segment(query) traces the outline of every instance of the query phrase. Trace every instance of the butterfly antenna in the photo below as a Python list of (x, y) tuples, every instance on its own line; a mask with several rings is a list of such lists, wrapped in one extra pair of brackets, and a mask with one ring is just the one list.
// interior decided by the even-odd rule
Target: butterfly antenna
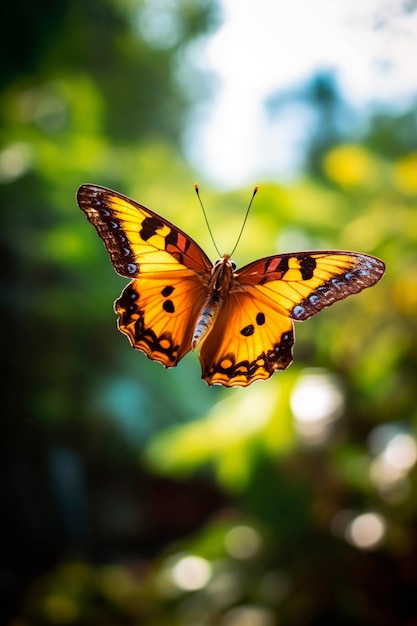
[(196, 194), (202, 210), (208, 230), (214, 246), (220, 258), (222, 256), (217, 246), (211, 229), (209, 223), (203, 204), (199, 193), (199, 187), (197, 183), (193, 186), (195, 187)]
[(248, 216), (255, 196), (258, 190), (258, 186), (255, 186), (254, 190), (253, 191), (251, 199), (248, 206), (242, 226), (238, 237), (236, 243), (231, 252), (230, 255), (231, 256), (233, 255), (238, 245), (242, 235)]

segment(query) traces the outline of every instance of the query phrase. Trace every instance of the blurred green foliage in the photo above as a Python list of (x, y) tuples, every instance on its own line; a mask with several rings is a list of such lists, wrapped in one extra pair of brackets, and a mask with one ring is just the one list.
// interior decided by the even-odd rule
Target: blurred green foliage
[[(14, 626), (97, 625), (256, 625), (356, 624), (397, 626), (416, 624), (415, 595), (417, 591), (416, 509), (417, 237), (417, 136), (415, 103), (405, 112), (376, 111), (361, 134), (352, 128), (355, 141), (342, 140), (330, 126), (311, 138), (310, 155), (317, 155), (305, 174), (289, 184), (263, 181), (236, 256), (237, 266), (274, 252), (316, 248), (355, 249), (382, 257), (388, 266), (385, 278), (375, 287), (296, 327), (295, 362), (289, 370), (247, 389), (209, 389), (201, 380), (197, 355), (188, 355), (175, 370), (166, 370), (132, 350), (117, 331), (111, 304), (126, 283), (114, 273), (101, 243), (75, 204), (75, 191), (82, 182), (95, 182), (113, 187), (152, 207), (191, 234), (211, 256), (212, 246), (192, 190), (194, 174), (181, 156), (181, 133), (193, 102), (206, 96), (212, 82), (191, 63), (201, 39), (217, 22), (216, 4), (194, 0), (148, 2), (97, 1), (46, 3), (42, 12), (29, 3), (3, 9), (1, 44), (8, 61), (1, 73), (0, 114), (0, 175), (3, 223), (1, 228), (6, 400), (2, 423), (2, 583), (8, 622)], [(251, 192), (247, 189), (223, 194), (201, 186), (211, 225), (221, 251), (232, 248)]]

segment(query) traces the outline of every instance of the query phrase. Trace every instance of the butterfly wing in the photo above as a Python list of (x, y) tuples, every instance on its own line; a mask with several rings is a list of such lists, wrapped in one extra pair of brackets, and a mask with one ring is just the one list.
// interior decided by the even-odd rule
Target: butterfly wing
[(115, 310), (119, 316), (118, 327), (120, 331), (127, 335), (133, 347), (142, 351), (151, 359), (160, 362), (166, 367), (174, 367), (191, 348), (193, 332), (200, 311), (205, 301), (206, 289), (199, 279), (188, 272), (184, 274), (176, 270), (174, 279), (170, 274), (153, 277), (138, 278), (130, 282), (115, 303)]
[(170, 222), (144, 206), (119, 193), (97, 185), (82, 185), (77, 192), (77, 202), (102, 239), (108, 251), (115, 270), (123, 276), (130, 278), (166, 271), (182, 271), (185, 267), (199, 274), (211, 273), (212, 264), (200, 246), (185, 233)]
[(258, 260), (237, 271), (233, 288), (211, 331), (202, 344), (200, 355), (204, 379), (210, 384), (222, 384), (228, 386), (246, 386), (257, 380), (269, 378), (277, 369), (284, 369), (291, 363), (294, 336), (292, 320), (305, 320), (331, 304), (374, 284), (382, 277), (385, 267), (383, 262), (374, 257), (353, 252), (337, 251), (319, 251), (277, 255)]
[(239, 283), (244, 286), (254, 285), (257, 293), (273, 301), (286, 314), (296, 321), (303, 321), (334, 303), (373, 285), (381, 279), (385, 270), (385, 264), (379, 259), (369, 255), (347, 251), (313, 251), (278, 255), (264, 258), (249, 264), (237, 272)]
[(170, 222), (144, 206), (119, 193), (97, 185), (82, 185), (77, 194), (78, 203), (104, 242), (116, 271), (123, 276), (133, 278), (114, 305), (119, 317), (118, 327), (120, 331), (127, 335), (132, 345), (146, 354), (149, 358), (160, 362), (167, 367), (173, 367), (191, 348), (191, 338), (198, 314), (204, 303), (212, 265), (205, 253), (192, 239)]
[(230, 387), (237, 386), (246, 386), (257, 380), (267, 379), (278, 369), (285, 369), (292, 361), (292, 347), (294, 343), (293, 323), (289, 316), (282, 313), (271, 300), (260, 298), (252, 286), (247, 289), (233, 292), (226, 300), (211, 330), (203, 341), (199, 356), (202, 368), (202, 377), (209, 385), (220, 384)]

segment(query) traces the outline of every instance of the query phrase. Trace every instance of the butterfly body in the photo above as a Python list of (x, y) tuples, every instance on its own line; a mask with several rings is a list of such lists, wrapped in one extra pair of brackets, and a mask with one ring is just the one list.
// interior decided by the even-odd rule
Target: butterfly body
[(231, 291), (233, 286), (235, 265), (230, 259), (229, 255), (225, 255), (216, 262), (212, 269), (209, 282), (207, 286), (207, 298), (204, 304), (196, 324), (192, 340), (191, 348), (194, 350), (211, 329), (222, 307), (223, 303)]
[(277, 370), (286, 368), (291, 363), (294, 340), (293, 320), (303, 321), (333, 303), (374, 284), (382, 277), (385, 267), (382, 261), (369, 255), (346, 251), (313, 251), (276, 255), (257, 260), (238, 270), (227, 253), (213, 265), (195, 241), (167, 220), (142, 205), (114, 191), (94, 185), (82, 185), (77, 193), (78, 203), (103, 240), (117, 272), (132, 279), (115, 303), (119, 330), (127, 335), (132, 345), (166, 367), (174, 367), (186, 353), (199, 347), (203, 378), (209, 384), (221, 384), (227, 386), (246, 386), (257, 380), (267, 379)]

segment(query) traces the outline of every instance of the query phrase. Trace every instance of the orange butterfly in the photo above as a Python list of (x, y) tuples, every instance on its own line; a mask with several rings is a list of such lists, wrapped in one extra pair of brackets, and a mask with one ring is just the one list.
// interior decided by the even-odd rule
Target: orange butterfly
[(202, 368), (202, 377), (209, 385), (246, 386), (256, 381), (270, 378), (275, 371), (287, 368), (291, 364), (294, 339), (293, 320), (303, 321), (335, 302), (375, 284), (384, 275), (385, 265), (381, 260), (368, 255), (345, 251), (313, 251), (274, 255), (257, 260), (238, 270), (227, 253), (213, 264), (194, 240), (170, 222), (144, 206), (117, 192), (95, 185), (82, 185), (77, 194), (78, 203), (103, 240), (115, 269), (120, 275), (132, 279), (115, 303), (115, 309), (119, 316), (118, 327), (129, 339), (133, 347), (142, 351), (151, 359), (162, 363), (166, 368), (175, 366), (185, 354), (201, 345), (199, 356)]

